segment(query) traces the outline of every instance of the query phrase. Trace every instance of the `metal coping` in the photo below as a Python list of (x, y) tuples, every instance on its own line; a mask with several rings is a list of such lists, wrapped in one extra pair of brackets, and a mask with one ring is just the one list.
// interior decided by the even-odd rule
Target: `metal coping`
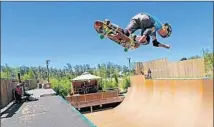
[(69, 105), (72, 109), (73, 110), (80, 116), (78, 117), (81, 117), (83, 121), (87, 123), (92, 127), (98, 127), (88, 119), (82, 114), (77, 110), (66, 100), (60, 96), (59, 96), (63, 101)]

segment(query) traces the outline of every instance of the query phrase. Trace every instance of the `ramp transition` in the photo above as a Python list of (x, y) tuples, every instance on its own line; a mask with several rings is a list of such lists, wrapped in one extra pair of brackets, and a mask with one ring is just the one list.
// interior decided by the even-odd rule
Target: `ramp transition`
[(213, 79), (167, 79), (145, 80), (144, 75), (137, 75), (131, 77), (131, 86), (128, 90), (126, 97), (120, 105), (113, 109), (105, 111), (97, 112), (84, 115), (95, 124), (99, 127), (163, 127), (213, 127)]

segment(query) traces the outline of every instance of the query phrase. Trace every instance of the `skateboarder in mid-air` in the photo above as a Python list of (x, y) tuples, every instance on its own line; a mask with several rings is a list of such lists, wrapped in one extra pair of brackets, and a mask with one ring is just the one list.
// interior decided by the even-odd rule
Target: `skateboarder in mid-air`
[(170, 47), (170, 45), (162, 44), (161, 43), (157, 41), (156, 35), (156, 31), (161, 37), (165, 38), (169, 37), (171, 34), (172, 30), (171, 26), (167, 23), (162, 24), (156, 19), (152, 16), (148, 14), (144, 13), (140, 13), (136, 15), (131, 19), (131, 20), (127, 27), (122, 32), (128, 36), (129, 36), (135, 32), (137, 30), (141, 30), (141, 36), (139, 37), (135, 36), (131, 37), (137, 42), (135, 46), (137, 48), (141, 45), (145, 45), (149, 44), (150, 40), (150, 36), (152, 36), (152, 38), (153, 46), (157, 47), (161, 47), (169, 49)]

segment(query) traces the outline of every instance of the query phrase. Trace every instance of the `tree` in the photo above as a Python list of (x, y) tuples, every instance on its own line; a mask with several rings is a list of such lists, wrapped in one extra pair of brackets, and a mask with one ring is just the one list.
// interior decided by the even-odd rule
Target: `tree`
[(196, 56), (189, 57), (188, 59), (195, 59), (202, 58), (198, 55), (194, 55)]
[(180, 61), (183, 61), (188, 59), (185, 57), (181, 58)]
[(131, 84), (129, 77), (124, 77), (122, 80), (121, 84), (121, 88), (124, 90), (126, 90), (129, 86), (130, 88), (130, 82)]
[(205, 70), (206, 74), (208, 77), (212, 77), (213, 75), (213, 52), (211, 52), (207, 49), (203, 49), (203, 53), (202, 54), (204, 58), (205, 66)]
[[(120, 86), (120, 81), (118, 80), (118, 76), (119, 72), (123, 70), (128, 72), (128, 67), (115, 64), (114, 64), (110, 62), (106, 63), (103, 63), (99, 64), (95, 67), (91, 68), (89, 64), (81, 65), (72, 65), (68, 63), (64, 66), (65, 67), (60, 69), (58, 68), (49, 68), (50, 75), (50, 80), (53, 88), (58, 94), (62, 96), (66, 96), (71, 90), (71, 79), (81, 74), (86, 71), (91, 73), (92, 74), (102, 77), (102, 80), (98, 82), (100, 82), (102, 89), (116, 88), (116, 87)], [(40, 66), (36, 67), (32, 67), (22, 66), (14, 68), (10, 67), (7, 64), (1, 67), (1, 78), (10, 78), (10, 77), (13, 72), (16, 76), (18, 72), (19, 74), (20, 72), (22, 80), (34, 79), (41, 80), (47, 80), (47, 68), (45, 67)]]
[(33, 69), (29, 69), (28, 73), (25, 73), (23, 77), (22, 76), (22, 80), (35, 79), (35, 76), (33, 71), (31, 70)]

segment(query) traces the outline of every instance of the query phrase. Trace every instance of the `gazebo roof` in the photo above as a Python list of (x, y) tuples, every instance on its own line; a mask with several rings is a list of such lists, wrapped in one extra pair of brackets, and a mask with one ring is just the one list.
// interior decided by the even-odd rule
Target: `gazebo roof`
[(72, 81), (84, 81), (96, 79), (100, 79), (101, 77), (93, 75), (87, 72), (85, 72), (81, 75), (76, 77), (77, 78), (72, 79)]

